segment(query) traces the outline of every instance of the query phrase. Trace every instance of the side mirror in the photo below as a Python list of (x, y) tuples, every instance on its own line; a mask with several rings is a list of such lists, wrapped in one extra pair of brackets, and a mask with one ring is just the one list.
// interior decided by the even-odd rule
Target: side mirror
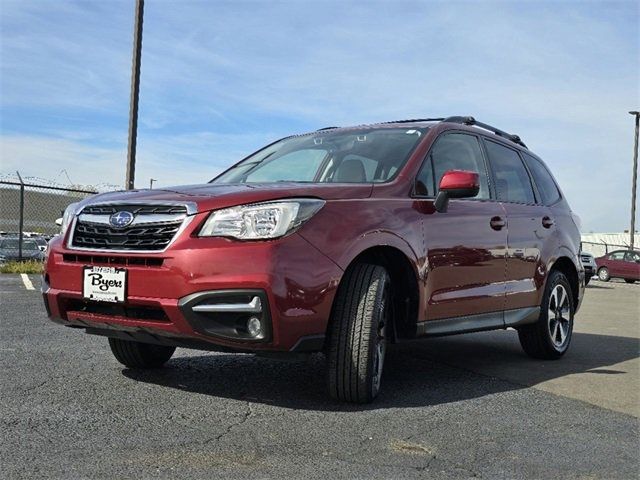
[(440, 181), (439, 190), (434, 203), (436, 211), (443, 213), (447, 211), (449, 198), (469, 198), (477, 196), (479, 189), (479, 176), (477, 172), (462, 170), (450, 170), (445, 172)]
[(55, 220), (55, 224), (59, 226), (62, 226), (63, 220), (63, 218), (58, 218)]

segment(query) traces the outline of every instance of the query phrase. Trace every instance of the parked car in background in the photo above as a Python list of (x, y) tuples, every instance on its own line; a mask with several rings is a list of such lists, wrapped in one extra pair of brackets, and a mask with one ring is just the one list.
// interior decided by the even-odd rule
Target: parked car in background
[(178, 346), (215, 350), (271, 354), (326, 353), (328, 391), (333, 398), (351, 402), (369, 402), (379, 393), (387, 344), (426, 337), (515, 327), (524, 351), (535, 359), (558, 359), (569, 349), (575, 315), (584, 293), (584, 271), (580, 258), (579, 222), (545, 164), (516, 136), (464, 116), (444, 119), (405, 120), (366, 126), (327, 129), (281, 139), (252, 154), (206, 184), (100, 194), (70, 206), (63, 215), (61, 235), (51, 241), (43, 282), (44, 305), (52, 321), (107, 337), (115, 358), (129, 368), (156, 368), (168, 361)]
[[(6, 262), (20, 260), (20, 252), (19, 248), (20, 242), (18, 238), (9, 238), (5, 237), (5, 238), (0, 239), (0, 256), (4, 257)], [(44, 254), (33, 239), (24, 239), (22, 243), (22, 260), (37, 260), (41, 261), (44, 260)]]
[(43, 236), (33, 236), (32, 235), (31, 240), (35, 241), (38, 246), (38, 247), (42, 252), (46, 252), (46, 251), (48, 247), (48, 240)]
[(587, 252), (580, 252), (580, 258), (585, 271), (585, 285), (587, 285), (592, 277), (596, 274), (597, 270), (597, 266), (593, 255)]
[(628, 284), (640, 280), (640, 251), (632, 250), (618, 250), (596, 259), (598, 278), (603, 281), (608, 281), (612, 278), (619, 278), (624, 279)]

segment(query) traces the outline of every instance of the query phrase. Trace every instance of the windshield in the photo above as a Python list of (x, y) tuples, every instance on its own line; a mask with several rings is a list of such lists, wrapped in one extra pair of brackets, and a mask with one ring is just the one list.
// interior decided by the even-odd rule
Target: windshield
[(381, 128), (376, 129), (321, 131), (302, 136), (286, 138), (252, 155), (212, 180), (213, 183), (265, 183), (276, 182), (351, 183), (378, 183), (388, 181), (402, 168), (427, 128)]
[[(0, 241), (0, 249), (13, 249), (17, 250), (19, 246), (19, 239), (4, 239)], [(38, 245), (32, 240), (24, 240), (22, 244), (22, 250), (38, 250)]]

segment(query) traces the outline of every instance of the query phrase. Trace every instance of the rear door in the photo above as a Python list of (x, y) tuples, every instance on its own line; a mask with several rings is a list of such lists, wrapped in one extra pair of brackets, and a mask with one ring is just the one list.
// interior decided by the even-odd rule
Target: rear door
[(517, 150), (485, 138), (484, 142), (490, 162), (496, 189), (497, 198), (505, 209), (508, 226), (505, 296), (505, 310), (509, 310), (537, 306), (546, 276), (546, 266), (543, 261), (543, 249), (555, 226), (549, 207), (538, 204), (529, 173)]
[[(437, 139), (424, 163), (416, 181), (416, 199), (419, 209), (424, 215), (424, 237), (427, 251), (426, 304), (426, 320), (434, 320), (496, 312), (495, 320), (502, 321), (502, 309), (504, 301), (505, 255), (507, 232), (504, 210), (491, 196), (486, 163), (478, 136), (456, 132), (446, 132)], [(480, 178), (480, 192), (474, 199), (450, 199), (447, 213), (436, 212), (433, 203), (441, 177), (446, 171), (455, 169), (476, 171)]]
[(625, 272), (625, 251), (615, 251), (608, 255), (608, 259), (607, 266), (609, 269), (610, 276), (615, 277), (623, 277)]

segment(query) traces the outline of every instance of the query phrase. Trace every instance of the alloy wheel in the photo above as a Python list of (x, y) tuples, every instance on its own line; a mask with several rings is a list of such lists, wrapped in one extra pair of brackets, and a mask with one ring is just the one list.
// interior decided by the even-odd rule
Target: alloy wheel
[(598, 274), (599, 279), (603, 281), (608, 281), (610, 276), (609, 272), (607, 268), (601, 268)]
[(549, 298), (548, 311), (548, 328), (551, 339), (553, 343), (557, 348), (561, 348), (566, 341), (570, 331), (571, 308), (568, 293), (563, 285), (559, 284), (554, 287)]

